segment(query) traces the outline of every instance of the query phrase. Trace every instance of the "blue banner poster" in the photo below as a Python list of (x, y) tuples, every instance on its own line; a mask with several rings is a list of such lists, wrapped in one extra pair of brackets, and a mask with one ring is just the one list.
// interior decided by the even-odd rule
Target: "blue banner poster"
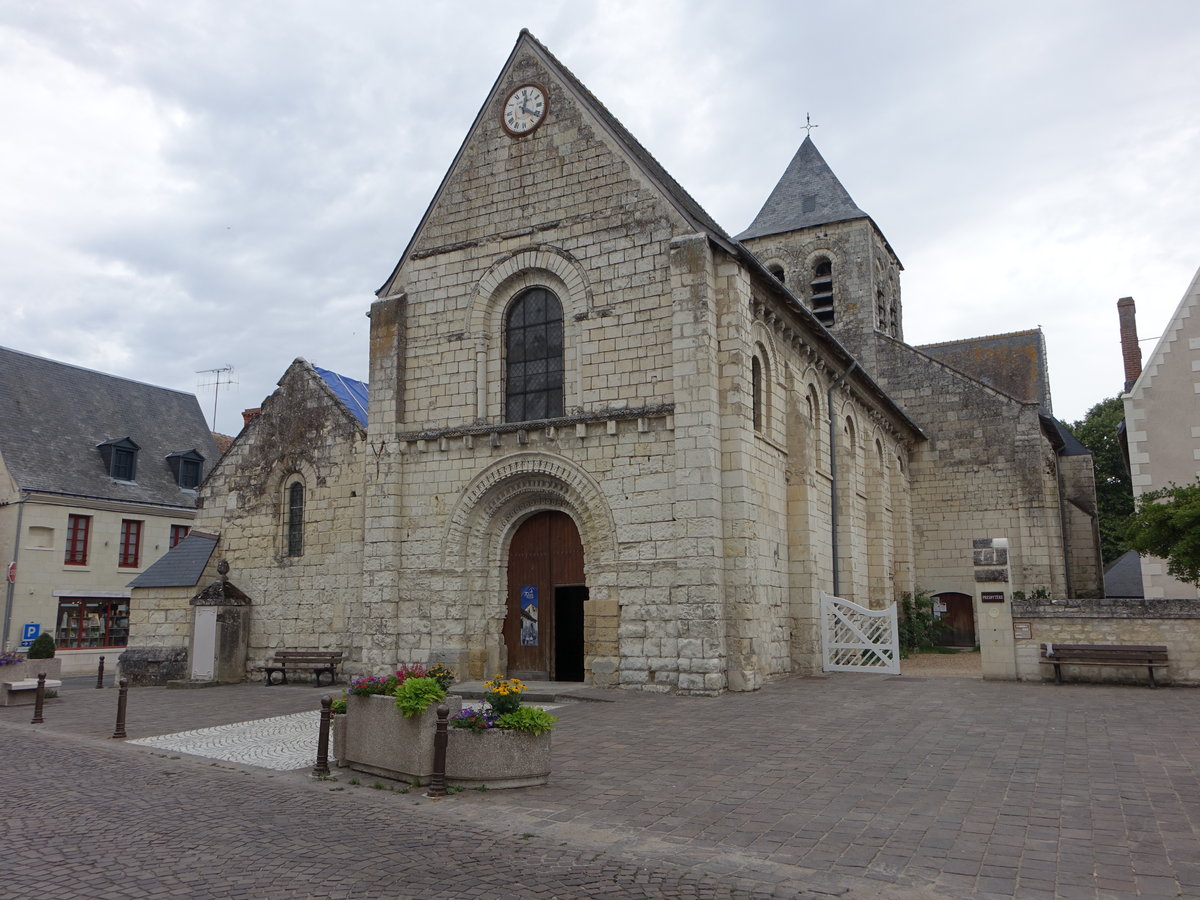
[(522, 646), (538, 646), (538, 585), (527, 585), (521, 587), (520, 608), (520, 642)]

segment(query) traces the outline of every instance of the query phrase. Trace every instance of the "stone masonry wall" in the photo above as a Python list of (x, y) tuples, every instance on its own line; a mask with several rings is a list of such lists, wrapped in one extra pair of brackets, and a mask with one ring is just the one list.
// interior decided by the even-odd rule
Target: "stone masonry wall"
[[(1045, 680), (1053, 678), (1053, 667), (1039, 662), (1041, 643), (1127, 644), (1165, 645), (1168, 649), (1169, 668), (1156, 670), (1156, 678), (1166, 684), (1200, 684), (1200, 609), (1194, 601), (1179, 600), (1087, 599), (1047, 603), (1013, 601), (1014, 625), (1029, 624), (1031, 637), (1016, 642), (1018, 676), (1023, 680)], [(1116, 668), (1066, 666), (1063, 678), (1072, 681), (1097, 681), (1145, 684), (1148, 680), (1145, 668), (1120, 667)]]
[(1055, 452), (1041, 431), (1036, 404), (1023, 404), (977, 383), (902, 343), (879, 338), (879, 382), (918, 421), (930, 440), (917, 446), (911, 467), (918, 586), (932, 592), (951, 591), (974, 594), (973, 575), (960, 550), (962, 534), (987, 534), (1009, 538), (1014, 588), (1028, 591), (1040, 588), (1064, 596), (1065, 574)]
[[(362, 666), (347, 644), (353, 636), (351, 621), (361, 584), (363, 523), (362, 470), (365, 449), (362, 430), (304, 361), (297, 360), (280, 381), (277, 391), (264, 401), (261, 413), (243, 430), (201, 490), (202, 504), (195, 527), (222, 535), (214, 559), (225, 559), (230, 565), (229, 578), (252, 599), (249, 665), (260, 665), (278, 649), (340, 649), (348, 654), (346, 672), (353, 673)], [(286, 533), (286, 483), (295, 474), (302, 476), (305, 488), (303, 555), (289, 557)]]

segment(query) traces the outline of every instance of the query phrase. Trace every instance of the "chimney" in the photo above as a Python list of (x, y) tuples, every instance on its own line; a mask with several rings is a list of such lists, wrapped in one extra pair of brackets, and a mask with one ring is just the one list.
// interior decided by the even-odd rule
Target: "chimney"
[(1141, 374), (1142, 368), (1142, 357), (1137, 335), (1135, 303), (1132, 297), (1123, 297), (1117, 303), (1119, 321), (1121, 345), (1125, 377), (1124, 392), (1128, 392)]
[(243, 421), (243, 426), (248, 425), (255, 417), (261, 413), (261, 407), (259, 408), (244, 409), (242, 413)]

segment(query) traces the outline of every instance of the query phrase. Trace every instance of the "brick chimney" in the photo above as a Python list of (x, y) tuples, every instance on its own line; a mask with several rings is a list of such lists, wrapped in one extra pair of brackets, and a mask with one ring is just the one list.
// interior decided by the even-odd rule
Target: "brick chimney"
[(1135, 302), (1132, 297), (1122, 297), (1117, 303), (1119, 321), (1121, 345), (1125, 376), (1124, 391), (1129, 391), (1142, 372), (1142, 357), (1137, 335)]
[(243, 426), (248, 425), (255, 417), (261, 413), (261, 407), (259, 408), (252, 408), (243, 410), (242, 414), (243, 420)]

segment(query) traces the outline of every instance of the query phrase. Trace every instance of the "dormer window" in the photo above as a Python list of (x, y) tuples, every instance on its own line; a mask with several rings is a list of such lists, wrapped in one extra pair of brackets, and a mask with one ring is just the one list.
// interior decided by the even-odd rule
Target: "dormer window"
[(122, 439), (107, 441), (97, 446), (100, 452), (108, 473), (114, 480), (132, 482), (136, 480), (137, 454), (141, 448), (129, 438), (129, 436)]
[(184, 489), (195, 489), (200, 483), (202, 479), (202, 466), (205, 458), (194, 449), (187, 451), (181, 451), (168, 455), (167, 460), (177, 484)]

